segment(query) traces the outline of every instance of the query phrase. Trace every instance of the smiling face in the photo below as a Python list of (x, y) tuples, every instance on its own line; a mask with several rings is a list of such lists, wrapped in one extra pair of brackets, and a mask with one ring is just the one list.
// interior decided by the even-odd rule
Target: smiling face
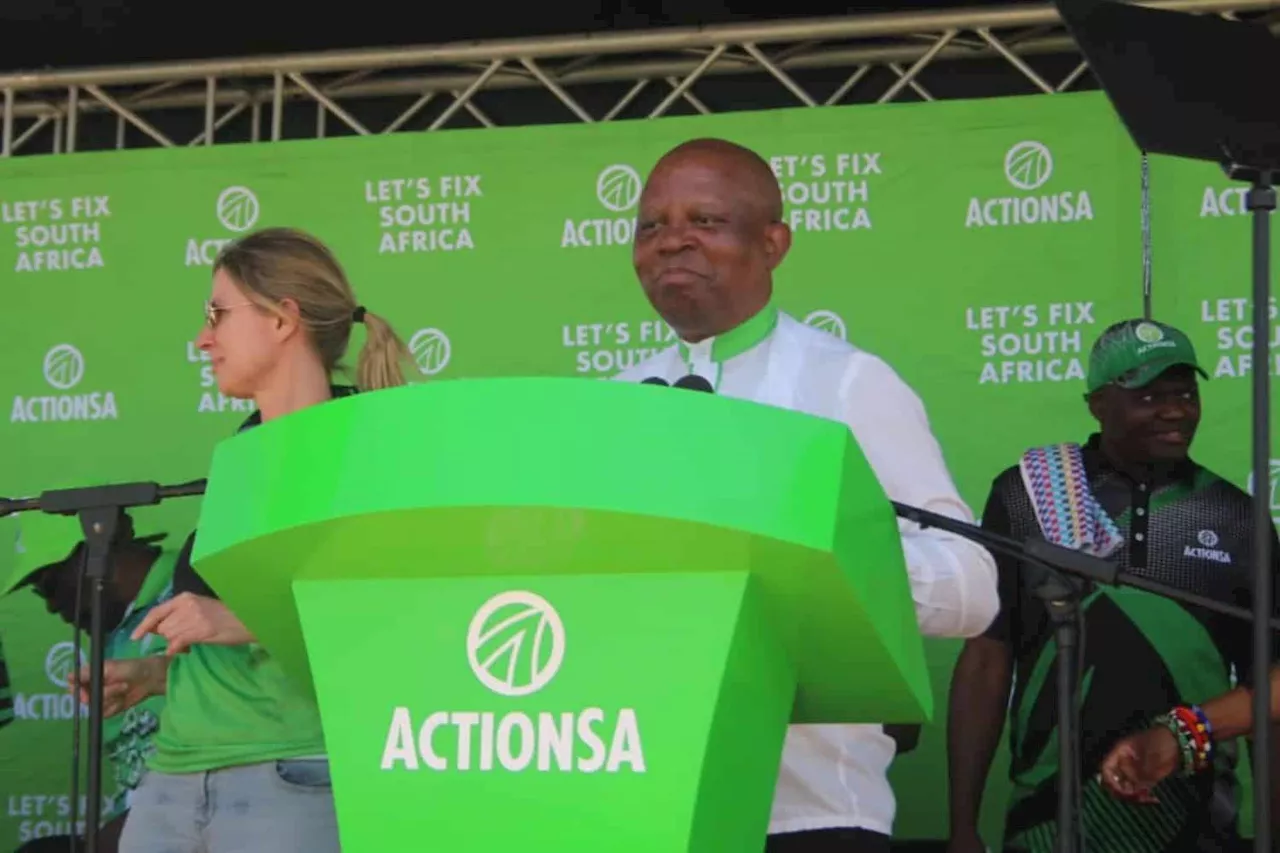
[(634, 267), (648, 299), (665, 321), (686, 341), (695, 341), (727, 332), (751, 317), (767, 304), (772, 292), (772, 274), (790, 247), (790, 231), (781, 221), (781, 200), (777, 182), (767, 165), (751, 152), (728, 143), (708, 139), (680, 146), (663, 158), (653, 170), (642, 193), (633, 254)]
[(1191, 366), (1178, 366), (1166, 370), (1144, 387), (1128, 389), (1113, 385), (1102, 388), (1090, 398), (1090, 408), (1100, 424), (1103, 442), (1123, 461), (1138, 464), (1181, 461), (1187, 457), (1201, 417), (1201, 408), (1196, 372)]
[(253, 302), (225, 270), (219, 269), (213, 277), (208, 318), (196, 339), (197, 346), (209, 355), (219, 390), (229, 398), (251, 399), (262, 385), (265, 377), (279, 360), (282, 347), (286, 339), (281, 317)]

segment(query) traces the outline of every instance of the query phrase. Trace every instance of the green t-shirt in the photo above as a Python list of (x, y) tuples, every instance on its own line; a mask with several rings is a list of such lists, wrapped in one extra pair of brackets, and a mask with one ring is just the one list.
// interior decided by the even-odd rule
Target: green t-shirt
[[(275, 660), (257, 644), (242, 646), (197, 645), (174, 659), (168, 673), (167, 702), (155, 751), (148, 766), (156, 771), (168, 773), (192, 773), (281, 759), (324, 755), (325, 751), (319, 712), (313, 700), (298, 691)], [(178, 588), (198, 594), (217, 597), (186, 561), (180, 564)], [(237, 429), (240, 433), (258, 426), (262, 418), (257, 410)], [(337, 399), (356, 393), (350, 386), (331, 386), (332, 395)]]
[(149, 768), (166, 773), (192, 773), (273, 760), (325, 754), (319, 711), (313, 701), (297, 692), (278, 663), (257, 645), (239, 646), (197, 645), (175, 657), (169, 668), (166, 703)]
[[(147, 758), (153, 751), (165, 697), (158, 696), (149, 698), (123, 713), (103, 720), (104, 755), (114, 775), (116, 789), (101, 817), (104, 824), (128, 810), (128, 798), (140, 781)], [(148, 635), (135, 642), (130, 636), (152, 608), (170, 597), (176, 556), (175, 551), (163, 550), (152, 565), (135, 599), (118, 628), (108, 636), (104, 654), (105, 659), (132, 659), (164, 653), (166, 641), (157, 635)]]

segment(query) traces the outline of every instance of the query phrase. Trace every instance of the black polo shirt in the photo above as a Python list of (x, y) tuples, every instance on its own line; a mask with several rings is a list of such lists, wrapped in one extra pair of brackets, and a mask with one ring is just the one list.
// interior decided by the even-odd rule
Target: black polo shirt
[[(1219, 850), (1236, 835), (1235, 744), (1221, 744), (1216, 769), (1192, 779), (1173, 776), (1156, 790), (1160, 805), (1128, 805), (1108, 795), (1095, 779), (1098, 766), (1117, 739), (1149, 724), (1153, 717), (1180, 703), (1200, 703), (1231, 688), (1233, 675), (1246, 684), (1252, 675), (1251, 623), (1132, 589), (1098, 588), (1083, 597), (1082, 674), (1080, 735), (1085, 785), (1083, 796), (1085, 845), (1090, 850), (1141, 853), (1176, 850)], [(1251, 607), (1251, 499), (1246, 493), (1190, 460), (1157, 480), (1138, 481), (1107, 463), (1095, 434), (1084, 447), (1084, 462), (1094, 495), (1119, 528), (1126, 543), (1112, 558), (1127, 572), (1226, 603)], [(1008, 643), (1013, 654), (1015, 683), (1010, 707), (1011, 799), (1006, 822), (1006, 850), (1053, 852), (1056, 826), (1058, 752), (1054, 629), (1043, 602), (1033, 592), (1037, 569), (997, 556), (1001, 610), (986, 636)], [(983, 528), (1021, 540), (1042, 535), (1018, 466), (1013, 466), (995, 479), (982, 519)]]

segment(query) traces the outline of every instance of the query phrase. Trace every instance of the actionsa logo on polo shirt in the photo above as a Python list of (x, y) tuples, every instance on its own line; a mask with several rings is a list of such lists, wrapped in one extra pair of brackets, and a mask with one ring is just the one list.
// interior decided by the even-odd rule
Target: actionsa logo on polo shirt
[(1184, 557), (1206, 560), (1228, 565), (1233, 563), (1232, 555), (1228, 552), (1217, 548), (1221, 537), (1214, 531), (1207, 528), (1196, 533), (1198, 545), (1184, 545)]
[(470, 622), (465, 638), (465, 658), (472, 676), (498, 698), (499, 711), (431, 711), (415, 727), (415, 716), (407, 706), (394, 708), (380, 765), (383, 770), (480, 771), (552, 770), (584, 772), (645, 772), (645, 762), (636, 710), (624, 707), (612, 715), (597, 706), (557, 713), (543, 711), (533, 714), (514, 707), (512, 700), (524, 699), (545, 689), (559, 674), (567, 656), (567, 632), (561, 616), (545, 598), (524, 589), (499, 593), (480, 605)]

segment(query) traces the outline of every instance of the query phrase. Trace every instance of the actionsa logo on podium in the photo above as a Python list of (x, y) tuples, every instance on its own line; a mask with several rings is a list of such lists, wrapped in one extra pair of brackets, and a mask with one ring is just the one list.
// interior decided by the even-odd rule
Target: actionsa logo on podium
[[(545, 598), (525, 589), (496, 594), (480, 605), (469, 623), (465, 638), (466, 673), (499, 698), (500, 706), (495, 710), (432, 711), (422, 716), (403, 706), (394, 709), (380, 765), (385, 770), (478, 771), (520, 772), (531, 769), (585, 772), (645, 772), (645, 761), (636, 710), (625, 706), (614, 713), (593, 706), (562, 712), (532, 711), (509, 700), (525, 700), (548, 687), (566, 664), (567, 632), (562, 616)], [(440, 673), (432, 695), (459, 697), (459, 701), (475, 701), (474, 688), (451, 678), (453, 670)]]

